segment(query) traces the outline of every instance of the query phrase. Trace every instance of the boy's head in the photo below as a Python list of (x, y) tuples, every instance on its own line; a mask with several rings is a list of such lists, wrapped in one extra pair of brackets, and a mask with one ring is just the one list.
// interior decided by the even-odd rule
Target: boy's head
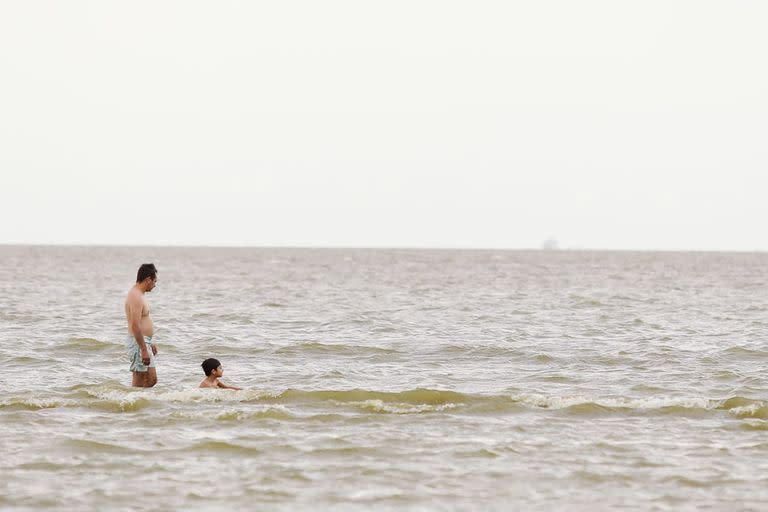
[(210, 376), (212, 372), (216, 370), (221, 364), (217, 359), (213, 358), (207, 358), (201, 365), (203, 369), (206, 376)]

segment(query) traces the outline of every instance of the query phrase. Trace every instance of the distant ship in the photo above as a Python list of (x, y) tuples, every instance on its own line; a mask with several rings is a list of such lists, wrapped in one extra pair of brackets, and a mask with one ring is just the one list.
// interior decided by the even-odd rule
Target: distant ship
[(541, 248), (544, 250), (555, 250), (559, 249), (559, 245), (557, 240), (553, 238), (549, 238), (542, 243)]

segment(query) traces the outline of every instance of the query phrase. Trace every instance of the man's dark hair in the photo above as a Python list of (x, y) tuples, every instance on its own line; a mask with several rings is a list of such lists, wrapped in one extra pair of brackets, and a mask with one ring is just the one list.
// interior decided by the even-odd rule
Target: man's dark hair
[(136, 282), (139, 283), (143, 281), (147, 278), (156, 279), (157, 274), (157, 270), (153, 263), (145, 263), (140, 266), (137, 274), (137, 278)]
[(208, 376), (221, 365), (217, 359), (213, 358), (208, 358), (201, 364), (206, 376)]

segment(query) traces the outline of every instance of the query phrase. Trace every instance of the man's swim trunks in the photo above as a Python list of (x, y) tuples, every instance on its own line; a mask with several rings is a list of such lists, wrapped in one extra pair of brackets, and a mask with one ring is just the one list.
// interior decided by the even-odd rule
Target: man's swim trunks
[(147, 372), (149, 368), (155, 368), (155, 357), (152, 350), (152, 337), (146, 336), (144, 338), (149, 353), (150, 361), (149, 365), (144, 365), (141, 356), (139, 346), (133, 335), (128, 335), (126, 342), (126, 349), (128, 357), (131, 363), (130, 371), (135, 372)]

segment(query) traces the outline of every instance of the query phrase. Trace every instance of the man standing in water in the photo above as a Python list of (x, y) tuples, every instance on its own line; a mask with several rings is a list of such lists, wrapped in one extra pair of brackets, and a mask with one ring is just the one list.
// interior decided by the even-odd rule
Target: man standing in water
[(125, 310), (129, 334), (126, 342), (126, 346), (131, 363), (130, 369), (133, 373), (132, 386), (137, 387), (153, 387), (157, 381), (154, 357), (157, 353), (157, 349), (152, 340), (154, 329), (149, 307), (144, 294), (153, 290), (157, 282), (157, 271), (153, 263), (141, 265), (138, 271), (136, 284), (130, 290), (125, 301)]

